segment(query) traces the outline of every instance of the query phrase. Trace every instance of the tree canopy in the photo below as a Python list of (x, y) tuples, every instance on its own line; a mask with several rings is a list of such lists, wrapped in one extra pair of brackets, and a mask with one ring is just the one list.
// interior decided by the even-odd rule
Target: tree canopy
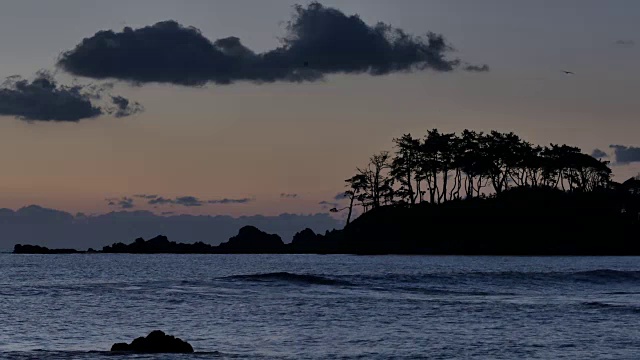
[(589, 192), (611, 187), (611, 172), (608, 161), (600, 160), (582, 152), (578, 147), (554, 144), (542, 146), (532, 144), (512, 132), (506, 133), (497, 131), (483, 132), (464, 130), (461, 134), (444, 133), (432, 128), (424, 137), (415, 138), (409, 133), (393, 139), (394, 152), (383, 151), (370, 157), (367, 166), (356, 168), (356, 174), (345, 181), (347, 188), (345, 195), (351, 199), (351, 204), (361, 205), (365, 211), (388, 204), (412, 206), (422, 202), (436, 203), (477, 197), (496, 196), (508, 189), (515, 187), (535, 187), (559, 189), (569, 192)]

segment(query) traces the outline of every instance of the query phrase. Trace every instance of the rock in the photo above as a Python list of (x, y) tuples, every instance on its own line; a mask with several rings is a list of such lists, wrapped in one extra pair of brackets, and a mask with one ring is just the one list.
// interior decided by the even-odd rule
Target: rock
[(122, 352), (131, 351), (130, 346), (129, 344), (125, 343), (116, 343), (111, 347), (111, 351), (116, 352)]
[(159, 330), (155, 330), (145, 337), (139, 337), (133, 340), (131, 344), (123, 343), (115, 343), (111, 348), (111, 352), (124, 352), (147, 353), (193, 353), (194, 351), (191, 345), (187, 342), (173, 336), (167, 335), (163, 332)]
[(253, 226), (244, 226), (239, 231), (238, 235), (231, 237), (228, 242), (221, 243), (218, 247), (219, 251), (225, 253), (279, 253), (284, 252), (285, 246), (280, 236), (273, 234), (269, 234), (260, 230)]

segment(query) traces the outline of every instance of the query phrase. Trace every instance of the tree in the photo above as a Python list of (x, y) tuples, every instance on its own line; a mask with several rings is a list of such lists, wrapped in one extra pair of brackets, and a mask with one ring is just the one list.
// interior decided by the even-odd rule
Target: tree
[(478, 133), (474, 131), (463, 130), (458, 151), (458, 160), (461, 171), (466, 175), (465, 182), (465, 189), (467, 198), (472, 198), (476, 192), (479, 196), (483, 183), (483, 176), (487, 171), (485, 171), (487, 160), (484, 156), (484, 150), (482, 147), (481, 140), (484, 136), (483, 132)]
[(372, 156), (370, 160), (367, 172), (369, 176), (369, 186), (371, 193), (372, 207), (377, 208), (379, 207), (383, 198), (388, 198), (393, 191), (393, 178), (387, 175), (387, 171), (391, 168), (390, 159), (390, 155), (388, 151), (383, 151)]
[(354, 194), (357, 194), (356, 198), (360, 201), (366, 212), (369, 206), (373, 208), (378, 208), (381, 204), (383, 200), (388, 201), (393, 198), (393, 179), (388, 173), (391, 167), (390, 160), (390, 155), (388, 151), (383, 151), (372, 156), (366, 168), (357, 168), (357, 174), (353, 177), (346, 180), (354, 190)]
[[(396, 146), (396, 155), (392, 158), (390, 175), (400, 184), (400, 188), (395, 192), (402, 200), (411, 205), (415, 205), (419, 195), (420, 187), (420, 178), (418, 174), (420, 143), (418, 139), (412, 138), (410, 134), (405, 134), (400, 138), (392, 139)], [(416, 185), (413, 184), (415, 180)]]

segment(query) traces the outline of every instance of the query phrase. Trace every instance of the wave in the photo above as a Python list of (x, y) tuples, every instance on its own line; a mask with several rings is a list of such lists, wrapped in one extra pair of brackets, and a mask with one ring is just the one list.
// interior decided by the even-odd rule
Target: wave
[(302, 274), (298, 274), (286, 272), (273, 272), (269, 273), (263, 273), (243, 275), (228, 276), (223, 279), (231, 280), (265, 282), (281, 282), (296, 283), (314, 285), (322, 285), (349, 286), (353, 284), (347, 281), (316, 275)]
[(474, 280), (486, 280), (527, 281), (561, 281), (606, 283), (625, 282), (636, 282), (640, 281), (640, 271), (627, 271), (607, 269), (597, 269), (585, 271), (568, 271), (564, 272), (560, 271), (538, 272), (516, 271), (499, 271), (493, 272), (479, 271), (457, 272), (440, 272), (417, 274), (392, 274), (365, 276), (354, 276), (365, 281), (387, 281), (397, 283), (421, 283), (437, 281), (453, 282), (457, 281)]
[(581, 305), (588, 308), (593, 309), (613, 310), (616, 311), (636, 313), (640, 313), (640, 306), (636, 305), (620, 304), (616, 304), (606, 303), (595, 301), (591, 301), (589, 302), (583, 302)]
[(597, 270), (583, 271), (571, 273), (573, 277), (577, 280), (587, 280), (610, 281), (640, 281), (640, 271), (627, 271), (607, 269), (595, 269)]
[[(461, 290), (454, 290), (435, 288), (411, 287), (400, 287), (396, 289), (398, 290), (429, 295), (444, 295), (467, 296), (513, 296), (517, 293), (509, 292), (499, 292), (481, 291), (467, 290), (469, 291)], [(388, 290), (396, 290), (394, 287)]]
[[(287, 272), (275, 272), (228, 276), (221, 279), (236, 281), (261, 282), (276, 282), (315, 285), (354, 286), (380, 286), (409, 291), (431, 291), (435, 294), (449, 291), (436, 289), (425, 289), (421, 287), (414, 288), (409, 284), (440, 284), (463, 283), (488, 280), (492, 281), (523, 282), (582, 282), (600, 284), (635, 282), (640, 282), (640, 271), (627, 271), (607, 269), (594, 269), (596, 270), (559, 272), (555, 271), (543, 272), (510, 271), (506, 272), (458, 272), (410, 274), (351, 275), (300, 274)], [(480, 291), (463, 292), (468, 295), (491, 295), (495, 293)], [(507, 292), (500, 295), (509, 295)]]

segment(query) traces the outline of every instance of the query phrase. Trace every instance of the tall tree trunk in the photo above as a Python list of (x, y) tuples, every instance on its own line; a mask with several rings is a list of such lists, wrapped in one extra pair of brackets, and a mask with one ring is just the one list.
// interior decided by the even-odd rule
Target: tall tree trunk
[(346, 222), (347, 227), (350, 223), (350, 220), (352, 215), (353, 205), (355, 197), (355, 194), (351, 196), (350, 201), (348, 214)]

